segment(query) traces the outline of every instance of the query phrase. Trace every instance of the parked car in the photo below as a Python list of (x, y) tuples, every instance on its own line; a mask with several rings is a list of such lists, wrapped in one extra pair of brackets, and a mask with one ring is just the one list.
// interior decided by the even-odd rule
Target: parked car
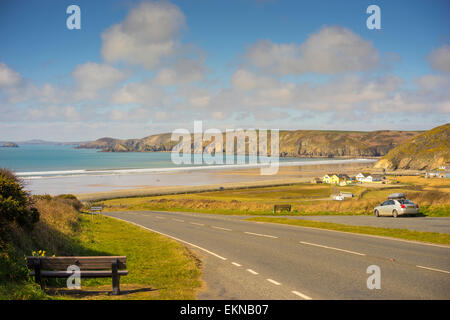
[(388, 197), (388, 200), (384, 201), (380, 206), (375, 207), (373, 212), (376, 217), (383, 216), (392, 216), (396, 218), (401, 215), (409, 215), (413, 214), (415, 215), (419, 214), (419, 206), (409, 200), (405, 198), (404, 194), (393, 194)]
[(343, 195), (335, 195), (334, 197), (333, 195), (333, 200), (342, 201), (345, 199)]

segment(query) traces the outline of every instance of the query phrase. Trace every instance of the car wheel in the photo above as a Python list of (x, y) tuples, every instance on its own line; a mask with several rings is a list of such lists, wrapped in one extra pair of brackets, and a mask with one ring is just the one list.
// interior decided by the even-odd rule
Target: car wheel
[(398, 217), (398, 213), (397, 210), (393, 210), (393, 217), (396, 218)]
[(379, 217), (379, 212), (380, 211), (376, 210), (375, 209), (374, 214), (376, 217)]

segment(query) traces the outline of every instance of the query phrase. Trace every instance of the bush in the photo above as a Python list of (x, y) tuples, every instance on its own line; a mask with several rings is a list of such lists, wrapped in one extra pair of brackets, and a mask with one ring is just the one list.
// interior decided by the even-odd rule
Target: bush
[(0, 169), (0, 241), (5, 239), (7, 232), (8, 225), (15, 223), (29, 232), (32, 229), (34, 224), (39, 220), (39, 211), (34, 206), (27, 192), (23, 188), (22, 182), (11, 172), (5, 169)]
[(79, 211), (81, 210), (83, 206), (82, 202), (77, 199), (76, 196), (75, 196), (71, 194), (63, 194), (54, 197), (55, 200), (59, 200), (71, 206), (76, 210)]

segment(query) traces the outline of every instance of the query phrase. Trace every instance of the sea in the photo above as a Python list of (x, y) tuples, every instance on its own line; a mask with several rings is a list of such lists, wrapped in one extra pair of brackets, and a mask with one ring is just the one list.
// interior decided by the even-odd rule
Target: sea
[[(248, 156), (236, 156), (234, 164), (216, 164), (212, 165), (202, 164), (176, 164), (172, 161), (170, 152), (104, 152), (94, 149), (78, 149), (71, 145), (58, 145), (34, 144), (32, 145), (21, 145), (17, 148), (0, 148), (0, 168), (6, 168), (13, 171), (24, 181), (26, 189), (33, 194), (89, 193), (113, 190), (142, 188), (152, 186), (192, 186), (244, 181), (245, 177), (237, 175), (222, 175), (212, 174), (212, 170), (222, 170), (258, 167), (262, 164), (254, 164)], [(366, 162), (371, 160), (363, 159), (351, 159), (347, 160), (316, 158), (289, 158), (279, 158), (280, 166), (339, 163), (350, 162)]]

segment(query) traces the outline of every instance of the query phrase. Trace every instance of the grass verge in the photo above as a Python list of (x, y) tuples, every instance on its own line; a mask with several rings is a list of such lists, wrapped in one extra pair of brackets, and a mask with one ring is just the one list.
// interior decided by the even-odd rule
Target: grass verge
[(134, 299), (157, 300), (167, 299), (171, 300), (186, 299), (195, 299), (196, 292), (202, 285), (201, 278), (200, 262), (187, 248), (168, 238), (127, 223), (103, 216), (96, 216), (93, 220), (87, 216), (82, 216), (80, 222), (82, 231), (76, 239), (83, 248), (81, 255), (90, 255), (93, 250), (99, 252), (103, 255), (122, 255), (127, 256), (127, 267), (129, 274), (121, 278), (121, 286), (122, 296), (113, 296), (109, 294), (111, 290), (111, 279), (88, 279), (82, 281), (82, 291), (78, 292), (60, 291), (53, 297), (62, 298), (103, 299)]
[(64, 255), (122, 255), (127, 256), (127, 268), (129, 275), (120, 278), (122, 295), (116, 296), (111, 295), (112, 285), (112, 279), (83, 279), (81, 284), (82, 290), (69, 290), (65, 288), (65, 279), (47, 279), (46, 292), (42, 291), (31, 279), (21, 282), (0, 283), (0, 300), (35, 300), (46, 299), (65, 300), (70, 299), (103, 300), (113, 299), (128, 300), (164, 300), (195, 299), (197, 290), (202, 286), (200, 262), (187, 248), (171, 239), (127, 223), (103, 216), (97, 216), (93, 219), (88, 215), (80, 214), (78, 222), (78, 232), (70, 237), (73, 252)]
[(355, 226), (326, 222), (322, 222), (311, 220), (304, 220), (284, 218), (255, 217), (246, 219), (246, 220), (251, 221), (275, 223), (304, 227), (309, 227), (354, 233), (389, 237), (407, 240), (417, 241), (430, 243), (450, 245), (450, 235), (442, 233), (413, 231), (412, 230), (376, 227), (364, 226)]

